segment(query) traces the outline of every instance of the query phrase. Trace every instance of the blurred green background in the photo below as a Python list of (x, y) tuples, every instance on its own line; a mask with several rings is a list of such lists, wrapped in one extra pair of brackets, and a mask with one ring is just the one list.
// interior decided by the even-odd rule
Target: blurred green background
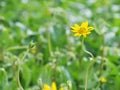
[[(84, 43), (87, 50), (91, 52), (94, 56), (96, 61), (94, 65), (90, 68), (88, 78), (88, 83), (87, 90), (120, 90), (120, 0), (0, 0), (0, 90), (18, 90), (18, 83), (16, 78), (17, 76), (18, 67), (20, 64), (20, 80), (21, 84), (25, 90), (40, 90), (40, 84), (39, 80), (43, 79), (42, 80), (43, 84), (46, 83), (50, 85), (54, 80), (56, 83), (58, 88), (62, 86), (63, 87), (67, 86), (66, 82), (70, 80), (72, 84), (72, 90), (84, 90), (86, 69), (90, 63), (90, 56), (83, 51), (81, 45), (81, 37), (74, 37), (69, 27), (72, 26), (76, 23), (80, 25), (83, 22), (88, 21), (90, 26), (93, 26), (95, 29), (90, 35), (86, 37)], [(104, 77), (107, 81), (104, 83), (100, 82), (100, 77)]]

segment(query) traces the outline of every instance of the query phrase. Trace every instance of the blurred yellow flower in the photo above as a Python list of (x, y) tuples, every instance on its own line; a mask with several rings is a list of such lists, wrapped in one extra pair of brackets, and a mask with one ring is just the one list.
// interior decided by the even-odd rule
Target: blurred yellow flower
[(64, 90), (64, 88), (62, 87), (58, 90)]
[(43, 89), (44, 90), (51, 90), (50, 86), (46, 84), (44, 84)]
[(44, 85), (42, 90), (57, 90), (56, 83), (54, 82), (52, 82), (52, 86), (50, 87), (49, 85), (45, 84)]
[(56, 83), (54, 81), (52, 84), (52, 90), (57, 90), (56, 85)]
[(105, 83), (107, 80), (103, 77), (101, 77), (100, 80), (100, 82)]
[(72, 30), (72, 32), (76, 33), (73, 35), (75, 36), (80, 36), (87, 37), (85, 36), (91, 33), (90, 31), (94, 29), (94, 27), (88, 27), (88, 22), (83, 22), (80, 26), (77, 24), (76, 24), (73, 26), (71, 26)]

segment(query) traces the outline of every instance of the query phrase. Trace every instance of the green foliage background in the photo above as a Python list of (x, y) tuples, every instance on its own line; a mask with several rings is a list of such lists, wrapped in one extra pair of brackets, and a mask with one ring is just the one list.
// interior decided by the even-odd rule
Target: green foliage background
[[(81, 37), (74, 37), (72, 32), (70, 30), (70, 26), (73, 26), (74, 23), (80, 24), (85, 21), (88, 21), (90, 26), (94, 26), (95, 30), (85, 39), (85, 45), (86, 49), (92, 53), (95, 57), (96, 63), (90, 68), (88, 78), (88, 90), (120, 90), (120, 1), (118, 0), (0, 0), (0, 90), (18, 90), (18, 83), (16, 78), (17, 76), (18, 65), (20, 64), (20, 81), (22, 85), (25, 90), (40, 90), (39, 86), (40, 86), (39, 80), (42, 79), (42, 82), (50, 85), (54, 80), (57, 84), (58, 88), (65, 85), (69, 79), (72, 83), (72, 90), (84, 90), (85, 76), (86, 70), (88, 66), (91, 62), (90, 61), (90, 56), (83, 51), (81, 45)], [(107, 82), (101, 84), (99, 80), (101, 76), (106, 78)], [(101, 61), (103, 67), (101, 72)], [(28, 47), (29, 47), (29, 52), (26, 52)], [(26, 56), (22, 61), (25, 54)], [(20, 60), (20, 62), (17, 61)]]

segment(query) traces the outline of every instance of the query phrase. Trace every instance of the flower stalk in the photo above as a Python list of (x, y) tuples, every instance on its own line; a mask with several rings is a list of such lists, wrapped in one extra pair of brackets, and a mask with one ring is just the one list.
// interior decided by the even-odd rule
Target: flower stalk
[(94, 57), (92, 53), (85, 49), (84, 44), (84, 38), (91, 33), (91, 31), (95, 28), (91, 26), (89, 28), (88, 26), (88, 22), (84, 22), (80, 25), (76, 24), (75, 25), (70, 28), (72, 28), (72, 32), (76, 33), (74, 35), (74, 36), (78, 36), (78, 37), (82, 36), (83, 37), (82, 40), (82, 47), (83, 51), (91, 56), (92, 60), (92, 62), (88, 65), (85, 76), (85, 90), (87, 90), (88, 76), (88, 74), (89, 70), (94, 63), (95, 61)]
[(85, 49), (84, 44), (84, 38), (82, 38), (82, 47), (83, 51), (91, 56), (92, 60), (92, 62), (88, 65), (85, 76), (85, 90), (87, 90), (88, 77), (88, 74), (89, 70), (94, 63), (95, 62), (93, 54)]
[(20, 62), (19, 58), (18, 61), (18, 65), (17, 78), (18, 85), (20, 89), (20, 90), (24, 90), (21, 84), (20, 79), (20, 75), (19, 77), (21, 68), (21, 63), (25, 58), (27, 55), (29, 51), (29, 48), (27, 48), (27, 49)]
[[(105, 47), (104, 34), (102, 34), (102, 47), (103, 45), (102, 49), (102, 53), (101, 58), (102, 56), (100, 64), (100, 70), (99, 74), (100, 78), (103, 72), (103, 67), (105, 56)], [(100, 87), (99, 85), (100, 90), (104, 90), (102, 88), (102, 84), (104, 84), (100, 82)], [(102, 80), (103, 80), (103, 79), (102, 78)]]

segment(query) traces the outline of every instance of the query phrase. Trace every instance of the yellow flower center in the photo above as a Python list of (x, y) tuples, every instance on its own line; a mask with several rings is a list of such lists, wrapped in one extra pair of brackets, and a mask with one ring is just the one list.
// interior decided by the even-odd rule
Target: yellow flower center
[(86, 32), (86, 28), (84, 27), (80, 27), (79, 31), (77, 32), (81, 33), (85, 33)]

